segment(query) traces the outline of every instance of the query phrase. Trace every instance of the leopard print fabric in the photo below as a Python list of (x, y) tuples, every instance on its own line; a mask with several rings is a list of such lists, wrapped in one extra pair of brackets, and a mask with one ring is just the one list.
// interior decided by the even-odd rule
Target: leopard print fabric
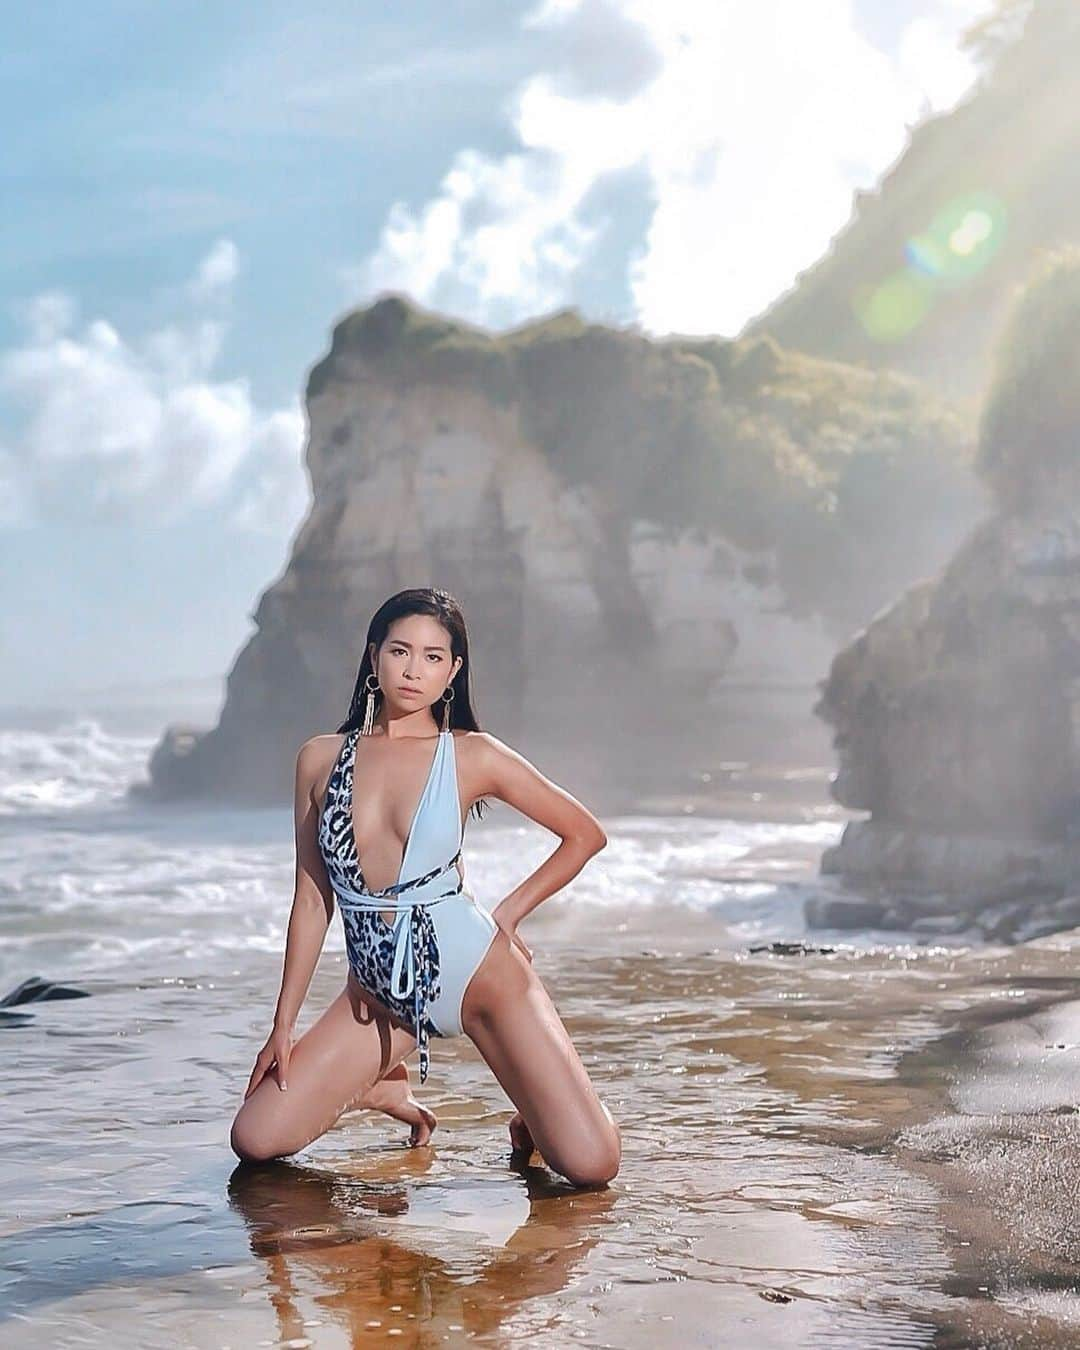
[[(349, 909), (340, 906), (342, 917), (348, 963), (360, 985), (399, 1018), (419, 1040), (413, 998), (400, 999), (392, 992), (391, 977), (397, 924), (413, 922), (418, 964), (427, 974), (432, 1002), (440, 995), (438, 946), (430, 919), (423, 909), (400, 913), (394, 926), (389, 926), (377, 911)], [(334, 891), (348, 888), (359, 891), (367, 890), (358, 862), (352, 819), (354, 753), (359, 728), (347, 733), (329, 781), (319, 831), (320, 848)], [(429, 1017), (424, 1017), (426, 1033), (441, 1035)], [(385, 908), (394, 907), (391, 899)]]

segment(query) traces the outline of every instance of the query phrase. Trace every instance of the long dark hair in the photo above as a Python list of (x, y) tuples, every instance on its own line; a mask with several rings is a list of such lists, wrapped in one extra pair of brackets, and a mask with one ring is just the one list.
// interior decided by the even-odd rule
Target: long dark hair
[[(397, 619), (416, 614), (433, 616), (450, 635), (451, 661), (461, 656), (462, 663), (451, 683), (453, 697), (450, 703), (449, 727), (481, 731), (474, 709), (470, 680), (471, 673), (467, 627), (459, 602), (447, 591), (436, 588), (411, 588), (393, 594), (376, 610), (370, 622), (347, 716), (337, 730), (338, 734), (345, 734), (362, 726), (367, 693), (365, 686), (368, 676), (374, 674), (371, 658), (372, 643), (378, 650), (386, 639), (390, 625)], [(441, 700), (431, 709), (437, 724), (441, 729), (443, 709)], [(383, 701), (381, 689), (374, 690), (376, 715)], [(472, 805), (479, 819), (485, 804), (479, 799)]]

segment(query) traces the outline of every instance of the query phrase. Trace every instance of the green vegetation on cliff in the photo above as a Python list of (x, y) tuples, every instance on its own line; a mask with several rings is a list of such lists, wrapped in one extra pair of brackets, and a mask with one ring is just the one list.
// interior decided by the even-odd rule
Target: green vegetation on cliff
[(1041, 258), (1027, 287), (1017, 296), (997, 354), (994, 377), (982, 415), (976, 467), (990, 483), (1003, 509), (1022, 510), (1055, 494), (1070, 477), (1075, 479), (1079, 460), (1077, 446), (1080, 429), (1080, 248), (1070, 247)]
[(571, 308), (498, 335), (422, 311), (401, 295), (388, 295), (337, 324), (330, 353), (311, 373), (307, 397), (314, 399), (331, 379), (352, 380), (360, 371), (407, 390), (420, 384), (470, 389), (515, 415), (519, 436), (540, 449), (563, 482), (582, 487), (613, 531), (646, 520), (674, 535), (687, 529), (717, 534), (750, 551), (772, 552), (776, 569), (755, 579), (778, 581), (791, 613), (820, 612), (843, 636), (905, 585), (946, 556), (960, 529), (979, 509), (970, 463), (971, 421), (910, 377), (853, 367), (784, 350), (769, 336), (738, 341), (681, 337), (651, 340), (638, 333), (586, 322)]

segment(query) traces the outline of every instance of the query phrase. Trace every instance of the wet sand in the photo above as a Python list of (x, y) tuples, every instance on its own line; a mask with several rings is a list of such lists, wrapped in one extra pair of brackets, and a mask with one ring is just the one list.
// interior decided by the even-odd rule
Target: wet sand
[(930, 1054), (914, 1055), (906, 1071), (918, 1077), (939, 1066), (946, 1072), (948, 1109), (899, 1133), (895, 1152), (907, 1168), (929, 1180), (942, 1195), (942, 1212), (957, 1236), (956, 1271), (949, 1286), (965, 1306), (954, 1327), (978, 1344), (1067, 1347), (1080, 1344), (1080, 1000), (1072, 999), (1005, 1020), (963, 1028), (937, 1043)]
[[(1007, 1173), (988, 1164), (999, 1137), (975, 1121), (947, 1137), (958, 1157), (940, 1161), (947, 1099), (939, 1062), (900, 1059), (912, 1047), (934, 1045), (952, 1015), (998, 1009), (1026, 972), (1046, 998), (1060, 995), (1060, 952), (1002, 952), (990, 963), (939, 950), (792, 955), (724, 950), (707, 915), (659, 923), (652, 911), (611, 924), (587, 912), (561, 915), (558, 933), (533, 929), (537, 958), (594, 1079), (624, 1129), (624, 1168), (608, 1189), (576, 1193), (541, 1165), (511, 1166), (505, 1128), (511, 1107), (467, 1042), (437, 1043), (424, 1097), (441, 1117), (431, 1148), (407, 1150), (404, 1126), (358, 1111), (294, 1159), (260, 1167), (238, 1165), (226, 1147), (227, 1124), (254, 1042), (254, 1023), (236, 1012), (237, 991), (173, 985), (99, 988), (90, 1001), (41, 1008), (35, 1037), (23, 1030), (9, 1065), (21, 1091), (4, 1133), (5, 1216), (2, 1237), (6, 1345), (375, 1345), (397, 1330), (409, 1344), (515, 1344), (532, 1334), (551, 1345), (932, 1345), (938, 1329), (976, 1324), (999, 1251), (964, 1246), (973, 1222), (986, 1237), (1002, 1231), (997, 1221), (956, 1217), (954, 1176), (979, 1174), (985, 1205), (1009, 1202)], [(1022, 1193), (1022, 1231), (1041, 1234), (1073, 1172), (1063, 1151), (1075, 1144), (1075, 1117), (1053, 1116), (1055, 1098), (1040, 1117), (1003, 1118), (1018, 1155), (1058, 1159)], [(336, 992), (337, 976), (320, 969), (312, 1012)], [(1058, 1253), (1064, 1272), (1076, 1252), (1066, 1241)], [(52, 1077), (33, 1069), (48, 1054)]]
[[(967, 948), (903, 941), (855, 944), (845, 934), (812, 934), (803, 949), (749, 941), (736, 918), (766, 888), (797, 899), (818, 882), (815, 834), (748, 846), (706, 869), (681, 864), (674, 819), (611, 822), (612, 840), (632, 828), (664, 866), (673, 902), (628, 904), (639, 854), (614, 848), (588, 904), (545, 905), (522, 927), (537, 966), (624, 1138), (623, 1169), (608, 1188), (576, 1192), (541, 1163), (512, 1163), (506, 1129), (512, 1107), (468, 1040), (433, 1040), (431, 1075), (419, 1094), (441, 1120), (430, 1147), (409, 1150), (405, 1125), (356, 1111), (292, 1159), (256, 1167), (236, 1162), (227, 1134), (276, 995), (281, 945), (240, 946), (201, 964), (195, 924), (182, 974), (162, 970), (159, 956), (80, 981), (90, 998), (38, 1006), (29, 1021), (7, 1030), (0, 1140), (0, 1338), (5, 1346), (199, 1347), (412, 1345), (591, 1346), (857, 1347), (1075, 1344), (1075, 1168), (1075, 1113), (1075, 1022), (1031, 1023), (1036, 1005), (1077, 1000), (1079, 931), (1016, 947)], [(343, 954), (325, 951), (299, 1024), (302, 1032), (343, 986)], [(724, 907), (681, 903), (694, 887), (724, 882)], [(243, 925), (241, 872), (219, 902)], [(798, 817), (811, 825), (831, 809), (811, 793)], [(1038, 1037), (1072, 1046), (1040, 1057)]]

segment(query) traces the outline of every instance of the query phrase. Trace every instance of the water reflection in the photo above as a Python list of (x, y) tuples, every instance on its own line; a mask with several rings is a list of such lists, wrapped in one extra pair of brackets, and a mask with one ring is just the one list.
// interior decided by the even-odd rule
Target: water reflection
[[(328, 1313), (349, 1332), (350, 1344), (381, 1343), (383, 1336), (424, 1328), (425, 1338), (485, 1336), (498, 1331), (533, 1299), (561, 1291), (602, 1235), (604, 1218), (621, 1197), (611, 1188), (584, 1192), (556, 1180), (546, 1169), (510, 1164), (521, 1183), (508, 1187), (505, 1177), (486, 1185), (471, 1181), (447, 1204), (444, 1185), (435, 1204), (424, 1204), (424, 1185), (415, 1182), (432, 1164), (412, 1154), (409, 1182), (382, 1182), (286, 1161), (238, 1165), (229, 1180), (228, 1201), (246, 1223), (252, 1252), (264, 1262), (281, 1341), (303, 1341)], [(471, 1233), (478, 1241), (456, 1241), (446, 1253), (436, 1228), (446, 1228), (448, 1215), (459, 1236)]]

